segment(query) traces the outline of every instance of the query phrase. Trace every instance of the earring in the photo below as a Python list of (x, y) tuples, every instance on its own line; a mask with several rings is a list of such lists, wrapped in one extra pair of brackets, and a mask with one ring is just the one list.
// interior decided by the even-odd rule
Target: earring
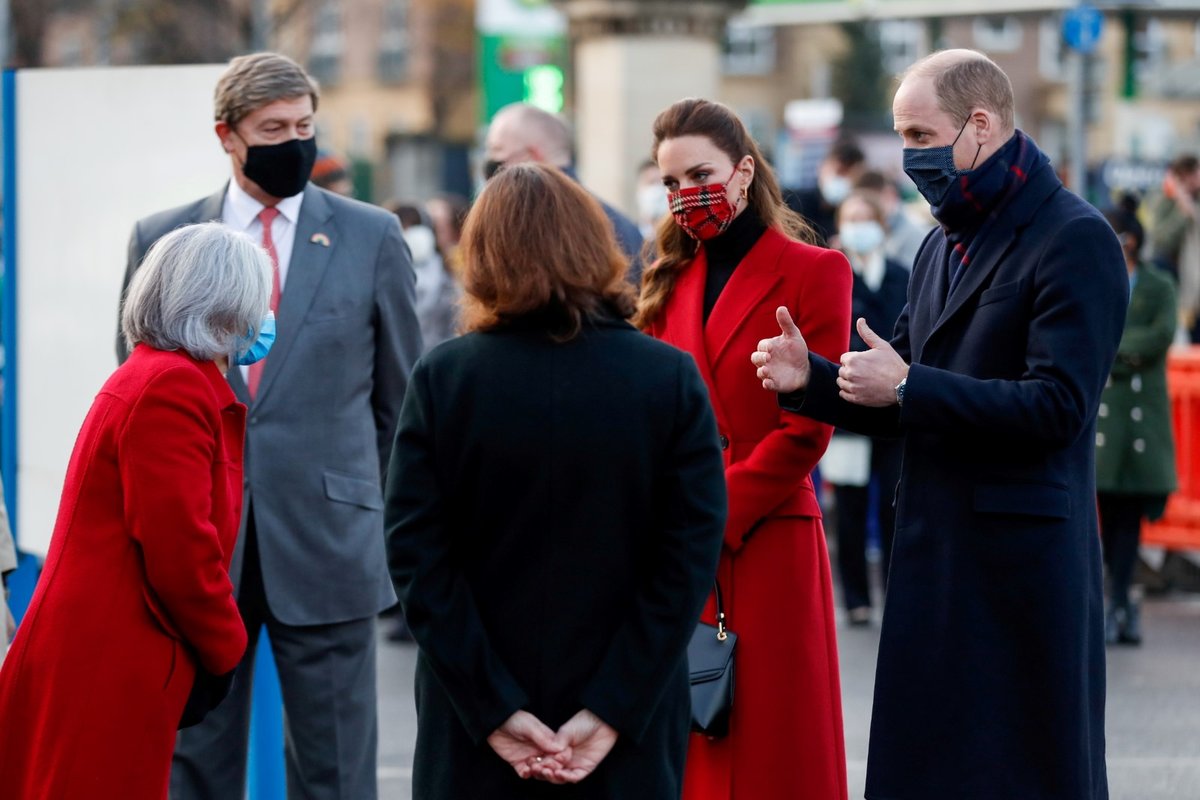
[(740, 195), (742, 199), (748, 199), (748, 185), (744, 185), (740, 191)]

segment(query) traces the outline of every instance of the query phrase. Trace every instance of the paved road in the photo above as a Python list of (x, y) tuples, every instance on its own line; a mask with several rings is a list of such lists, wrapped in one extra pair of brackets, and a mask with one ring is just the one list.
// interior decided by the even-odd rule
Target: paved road
[[(1108, 667), (1108, 764), (1112, 800), (1200, 800), (1200, 595), (1180, 595), (1146, 601), (1144, 616), (1146, 642), (1143, 648), (1110, 648)], [(381, 799), (406, 800), (411, 797), (411, 769), (416, 726), (412, 692), (415, 646), (380, 642), (381, 720), (380, 775)], [(862, 798), (878, 628), (853, 629), (839, 624), (850, 798)]]

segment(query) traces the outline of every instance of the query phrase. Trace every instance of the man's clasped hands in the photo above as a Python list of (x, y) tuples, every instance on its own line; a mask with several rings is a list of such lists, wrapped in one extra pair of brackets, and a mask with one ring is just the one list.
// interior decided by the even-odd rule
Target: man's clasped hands
[(518, 776), (524, 779), (532, 778), (555, 784), (577, 783), (591, 774), (610, 752), (617, 740), (619, 733), (590, 711), (582, 709), (561, 726), (557, 732), (553, 731), (534, 715), (525, 711), (518, 711), (487, 738), (488, 743), (499, 756), (512, 766)]

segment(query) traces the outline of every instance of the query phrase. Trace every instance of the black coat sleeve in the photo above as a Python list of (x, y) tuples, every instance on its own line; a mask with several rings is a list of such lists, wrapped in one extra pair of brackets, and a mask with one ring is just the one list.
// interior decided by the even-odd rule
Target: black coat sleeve
[(455, 566), (445, 525), (444, 503), (435, 468), (434, 420), (427, 373), (422, 362), (417, 365), (408, 384), (391, 453), (385, 492), (385, 525), (390, 570), (409, 628), (467, 731), (476, 743), (481, 743), (510, 716), (529, 702), (529, 697), (490, 644), (474, 598), (462, 572)]
[(675, 670), (671, 668), (682, 657), (711, 587), (723, 538), (727, 507), (723, 465), (714, 418), (703, 381), (690, 357), (680, 358), (675, 420), (665, 472), (661, 477), (657, 516), (664, 523), (656, 538), (647, 544), (656, 551), (626, 615), (602, 660), (581, 693), (581, 705), (599, 716), (623, 735), (638, 743), (646, 730)]
[(982, 379), (920, 364), (911, 365), (900, 424), (907, 430), (931, 431), (947, 435), (1006, 440), (1020, 438), (1045, 447), (1063, 447), (1074, 441), (1084, 430), (1099, 401), (1099, 397), (1111, 368), (1124, 325), (1129, 287), (1119, 246), (1108, 224), (1098, 217), (1082, 217), (1060, 228), (1048, 244), (1034, 272), (1035, 300), (1030, 314), (1023, 375), (1015, 379)]

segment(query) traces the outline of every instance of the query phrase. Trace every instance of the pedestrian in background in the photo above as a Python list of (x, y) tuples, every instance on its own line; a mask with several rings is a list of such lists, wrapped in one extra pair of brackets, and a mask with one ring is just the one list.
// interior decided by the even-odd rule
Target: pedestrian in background
[(354, 188), (349, 171), (349, 166), (345, 160), (334, 154), (329, 152), (318, 151), (312, 170), (310, 180), (316, 185), (331, 192), (348, 197), (353, 197)]
[[(895, 524), (894, 497), (900, 474), (902, 447), (899, 439), (865, 437), (840, 429), (835, 431), (820, 465), (822, 478), (833, 485), (836, 505), (837, 557), (844, 604), (851, 625), (867, 625), (871, 618), (871, 592), (866, 555), (869, 512), (873, 504), (880, 543), (880, 586), (885, 592)], [(865, 319), (872, 330), (892, 332), (907, 301), (909, 271), (885, 255), (886, 218), (876, 194), (856, 189), (841, 203), (837, 220), (841, 249), (850, 262), (853, 272), (852, 319)], [(850, 351), (868, 349), (854, 324), (850, 330)], [(870, 487), (873, 482), (878, 493), (872, 505)]]
[(661, 173), (656, 163), (648, 158), (638, 168), (636, 183), (636, 203), (638, 215), (637, 222), (639, 230), (644, 240), (652, 241), (658, 224), (669, 214), (666, 192), (662, 184)]
[(853, 189), (855, 183), (867, 168), (865, 155), (858, 143), (849, 135), (842, 135), (832, 145), (818, 167), (817, 186), (788, 193), (789, 204), (817, 233), (816, 243), (822, 246), (834, 246), (837, 233), (836, 210)]
[(1125, 327), (1107, 385), (1102, 393), (1096, 436), (1096, 484), (1104, 558), (1109, 570), (1109, 601), (1105, 619), (1106, 642), (1136, 645), (1142, 642), (1139, 604), (1131, 597), (1130, 590), (1137, 563), (1142, 521), (1161, 518), (1169, 494), (1176, 489), (1175, 458), (1166, 370), (1168, 350), (1176, 332), (1176, 292), (1170, 274), (1140, 259), (1145, 237), (1134, 207), (1126, 206), (1105, 213), (1121, 243), (1131, 289)]
[[(740, 119), (720, 103), (688, 98), (664, 110), (653, 123), (653, 155), (661, 171), (673, 214), (658, 227), (657, 259), (644, 276), (637, 323), (649, 333), (693, 355), (707, 384), (723, 448), (729, 510), (719, 571), (730, 628), (739, 636), (730, 734), (721, 740), (693, 734), (689, 751), (684, 796), (690, 800), (814, 797), (844, 800), (847, 793), (839, 675), (830, 568), (820, 510), (810, 475), (828, 444), (831, 428), (780, 409), (743, 364), (765, 326), (773, 323), (776, 306), (784, 302), (813, 333), (816, 348), (834, 358), (846, 349), (850, 324), (851, 272), (842, 253), (811, 246), (812, 230), (784, 204), (775, 175)], [(711, 603), (705, 619), (714, 619)]]
[(457, 278), (461, 271), (461, 267), (458, 248), (462, 233), (462, 227), (470, 207), (469, 201), (462, 196), (452, 193), (443, 193), (427, 200), (424, 205), (424, 209), (434, 230), (438, 253), (448, 271)]
[[(526, 103), (513, 103), (497, 111), (489, 125), (485, 142), (485, 178), (489, 179), (504, 166), (532, 161), (547, 164), (561, 170), (574, 180), (579, 181), (574, 164), (571, 130), (563, 118)], [(637, 225), (622, 213), (597, 197), (609, 220), (620, 248), (630, 263), (629, 282), (636, 287), (640, 282), (641, 264), (639, 256), (644, 241)]]
[(397, 218), (385, 210), (328, 192), (308, 183), (316, 152), (314, 116), (319, 97), (315, 82), (293, 60), (268, 52), (234, 58), (215, 87), (215, 133), (230, 162), (231, 180), (212, 196), (138, 221), (132, 232), (126, 278), (128, 284), (151, 243), (183, 223), (214, 219), (263, 243), (275, 266), (272, 299), (280, 334), (269, 359), (228, 372), (235, 396), (249, 406), (244, 513), (232, 570), (250, 642), (228, 701), (203, 724), (180, 735), (172, 778), (172, 800), (227, 800), (244, 795), (256, 642), (266, 626), (283, 694), (288, 797), (373, 799), (377, 796), (376, 614), (395, 603), (382, 536), (382, 481), (409, 372), (420, 351), (420, 332), (414, 309), (414, 275)]
[(1104, 741), (1105, 663), (1099, 533), (1095, 508), (1094, 438), (1097, 410), (1123, 326), (1129, 288), (1119, 244), (1099, 212), (1062, 186), (1045, 154), (1014, 123), (1014, 96), (1007, 74), (976, 50), (947, 50), (929, 55), (906, 71), (892, 104), (906, 168), (941, 225), (926, 241), (913, 269), (908, 302), (890, 343), (859, 320), (859, 331), (870, 350), (843, 354), (836, 363), (810, 351), (785, 307), (778, 311), (779, 336), (762, 341), (752, 358), (765, 388), (780, 392), (780, 406), (864, 435), (903, 437), (904, 457), (897, 503), (897, 526), (879, 649), (866, 786), (868, 798), (927, 798), (1105, 800), (1108, 796)]
[(885, 217), (885, 228), (886, 232), (884, 250), (886, 256), (910, 271), (922, 244), (933, 227), (927, 223), (918, 224), (906, 209), (900, 192), (894, 180), (877, 171), (869, 170), (858, 176), (853, 189), (870, 193), (882, 207)]
[(1149, 211), (1151, 257), (1154, 263), (1167, 272), (1178, 282), (1178, 311), (1183, 340), (1200, 344), (1200, 205), (1200, 160), (1193, 154), (1184, 154), (1173, 160), (1168, 167), (1161, 193), (1151, 201)]
[[(635, 306), (625, 279), (626, 265), (599, 204), (569, 178), (542, 164), (508, 166), (483, 188), (463, 232), (466, 335), (437, 347), (417, 364), (401, 416), (386, 491), (389, 558), (403, 608), (419, 647), (416, 677), (418, 727), (413, 776), (414, 797), (432, 800), (551, 798), (678, 798), (691, 714), (685, 649), (712, 582), (726, 513), (720, 450), (702, 379), (690, 357), (640, 334), (626, 321)], [(569, 790), (529, 784), (538, 780), (579, 785)]]
[(416, 278), (415, 310), (420, 324), (424, 353), (440, 343), (456, 335), (458, 324), (458, 303), (461, 292), (457, 279), (447, 268), (441, 256), (432, 222), (427, 213), (417, 204), (394, 201), (384, 206), (395, 214), (400, 222), (405, 240), (408, 245)]
[(164, 800), (177, 727), (197, 722), (222, 697), (246, 647), (247, 637), (228, 573), (242, 509), (243, 443), (246, 411), (222, 375), (232, 362), (248, 363), (268, 350), (273, 329), (267, 325), (272, 271), (268, 256), (251, 238), (213, 223), (178, 228), (158, 241), (129, 286), (122, 313), (122, 330), (132, 354), (104, 384), (83, 424), (68, 466), (59, 513), (43, 572), (0, 679), (0, 768), (6, 800), (85, 798), (92, 800)]

